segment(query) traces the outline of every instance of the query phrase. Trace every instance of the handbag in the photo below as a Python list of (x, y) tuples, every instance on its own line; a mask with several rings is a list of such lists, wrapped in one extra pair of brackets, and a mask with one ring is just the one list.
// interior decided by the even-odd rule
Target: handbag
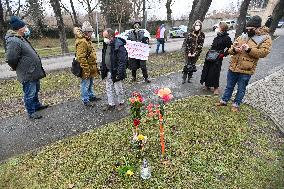
[(77, 58), (73, 58), (72, 64), (71, 71), (74, 75), (81, 78), (82, 76), (82, 69), (79, 62), (75, 59)]
[(207, 53), (205, 60), (209, 62), (216, 62), (218, 58), (220, 53), (218, 51), (214, 50), (209, 50)]

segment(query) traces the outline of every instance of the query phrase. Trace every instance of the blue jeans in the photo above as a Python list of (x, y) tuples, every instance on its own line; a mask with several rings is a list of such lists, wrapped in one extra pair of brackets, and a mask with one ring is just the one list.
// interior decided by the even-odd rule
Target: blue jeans
[(94, 88), (94, 78), (90, 78), (88, 79), (82, 79), (81, 82), (81, 98), (83, 102), (84, 103), (90, 102), (89, 101), (89, 99), (93, 97), (95, 97)]
[(157, 43), (156, 54), (158, 54), (160, 45), (162, 45), (162, 52), (165, 52), (164, 48), (165, 40), (164, 38), (160, 38), (162, 39), (157, 39)]
[(235, 106), (239, 107), (245, 95), (246, 87), (248, 84), (251, 77), (252, 76), (248, 74), (236, 73), (229, 70), (227, 76), (227, 85), (224, 93), (222, 99), (223, 102), (226, 103), (231, 99), (234, 88), (236, 84), (238, 84), (237, 93), (235, 97), (234, 103), (234, 107)]
[(32, 81), (24, 82), (22, 83), (24, 95), (24, 99), (25, 107), (27, 111), (28, 114), (30, 115), (36, 111), (41, 105), (38, 98), (38, 93), (40, 89), (40, 81), (38, 80), (34, 81)]

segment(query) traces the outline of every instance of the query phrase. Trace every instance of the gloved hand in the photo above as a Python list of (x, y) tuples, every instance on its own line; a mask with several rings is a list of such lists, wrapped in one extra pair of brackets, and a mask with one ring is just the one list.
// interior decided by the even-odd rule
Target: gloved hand
[(220, 53), (222, 54), (219, 54), (218, 58), (223, 59), (224, 55), (225, 54)]

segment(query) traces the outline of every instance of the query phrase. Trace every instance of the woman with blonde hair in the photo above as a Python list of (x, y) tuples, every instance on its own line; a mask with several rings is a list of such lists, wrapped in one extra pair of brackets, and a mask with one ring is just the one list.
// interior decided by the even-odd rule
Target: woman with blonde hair
[[(207, 54), (203, 68), (200, 82), (202, 85), (205, 84), (205, 89), (210, 90), (210, 88), (214, 88), (214, 93), (215, 95), (219, 95), (219, 81), (223, 57), (228, 55), (228, 49), (231, 47), (232, 43), (231, 39), (227, 31), (228, 29), (228, 25), (224, 22), (220, 22), (219, 25), (219, 30), (216, 37), (214, 39), (210, 49)], [(215, 56), (210, 56), (209, 53), (215, 54), (217, 58), (211, 59)]]

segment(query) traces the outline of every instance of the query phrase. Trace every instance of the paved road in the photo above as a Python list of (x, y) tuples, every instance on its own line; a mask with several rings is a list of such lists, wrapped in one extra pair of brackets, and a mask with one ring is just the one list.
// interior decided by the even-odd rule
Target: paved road
[[(42, 60), (44, 69), (48, 72), (61, 69), (68, 68), (71, 66), (72, 58), (73, 60), (73, 55), (69, 56), (62, 56), (54, 58), (50, 58), (44, 59)], [(180, 50), (184, 39), (183, 38), (179, 38), (177, 39), (169, 39), (167, 43), (166, 44), (165, 50), (169, 52)], [(10, 70), (10, 67), (6, 64), (0, 64), (0, 79), (3, 79), (12, 77), (16, 77), (16, 73), (15, 72)], [(216, 33), (212, 32), (208, 32), (207, 34), (206, 32), (206, 37), (204, 45), (206, 47), (210, 46), (213, 40), (216, 35)], [(150, 54), (155, 53), (156, 48), (156, 44), (152, 44), (151, 46), (150, 44)], [(98, 62), (101, 62), (101, 50), (98, 50), (97, 54)], [(230, 31), (231, 36), (233, 36), (234, 31)], [(161, 52), (161, 48), (160, 46), (160, 50)]]
[[(0, 161), (15, 155), (39, 148), (46, 145), (62, 139), (69, 136), (76, 135), (85, 131), (96, 128), (105, 124), (124, 117), (129, 113), (126, 111), (109, 113), (105, 113), (101, 110), (103, 105), (106, 103), (106, 98), (104, 94), (103, 100), (96, 104), (96, 107), (89, 109), (84, 107), (79, 100), (65, 103), (51, 107), (41, 113), (45, 117), (39, 121), (31, 121), (27, 119), (25, 115), (12, 117), (3, 119), (0, 119)], [(199, 67), (193, 78), (192, 83), (181, 85), (181, 73), (174, 73), (152, 80), (154, 81), (150, 84), (141, 83), (126, 90), (126, 94), (129, 95), (134, 91), (140, 91), (143, 93), (162, 87), (167, 87), (171, 88), (176, 99), (182, 98), (195, 95), (210, 94), (202, 90), (199, 82), (202, 68)], [(271, 54), (266, 58), (261, 60), (258, 65), (257, 71), (258, 73), (252, 77), (251, 82), (254, 82), (267, 76), (276, 70), (284, 67), (283, 61), (284, 59), (284, 50), (283, 46), (284, 42), (284, 34), (283, 36), (274, 41)], [(220, 86), (223, 90), (226, 84), (226, 78), (229, 62), (229, 58), (225, 58), (223, 64), (220, 80)]]

